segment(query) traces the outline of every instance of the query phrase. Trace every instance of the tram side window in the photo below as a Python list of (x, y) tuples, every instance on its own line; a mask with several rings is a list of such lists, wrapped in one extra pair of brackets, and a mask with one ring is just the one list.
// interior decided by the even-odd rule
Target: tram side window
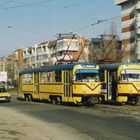
[(46, 72), (42, 72), (41, 74), (40, 72), (40, 82), (41, 82), (44, 83), (42, 82), (47, 82), (47, 73)]
[(55, 72), (48, 72), (47, 75), (48, 82), (55, 82)]
[(62, 75), (62, 72), (60, 71), (55, 71), (55, 82), (61, 82), (62, 81), (62, 77), (61, 79)]
[(33, 83), (33, 74), (24, 74), (22, 80), (23, 83)]

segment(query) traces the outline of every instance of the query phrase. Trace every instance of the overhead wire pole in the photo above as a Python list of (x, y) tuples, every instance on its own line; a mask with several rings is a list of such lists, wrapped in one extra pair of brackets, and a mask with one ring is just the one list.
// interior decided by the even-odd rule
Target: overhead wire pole
[[(88, 28), (91, 27), (95, 26), (99, 24), (113, 20), (116, 18), (120, 17), (121, 16), (118, 16), (110, 18), (106, 19), (101, 20), (103, 19), (96, 20), (98, 21), (96, 22), (86, 26), (84, 26), (78, 29), (74, 30), (74, 32), (80, 31)], [(111, 49), (107, 54), (106, 50), (104, 50), (106, 54), (107, 58), (108, 57), (111, 51)], [(114, 38), (110, 40), (108, 44), (112, 43), (112, 40), (115, 38), (113, 37)], [(97, 59), (97, 57), (95, 58)], [(99, 60), (97, 60), (97, 61), (98, 61)]]
[[(102, 45), (103, 52), (104, 52), (102, 57), (104, 58), (102, 58), (104, 61), (105, 62), (109, 61), (112, 62), (116, 60), (116, 52), (115, 54), (114, 49), (116, 49), (116, 45), (114, 45), (114, 42), (116, 42), (116, 35), (101, 35)], [(109, 37), (109, 39), (105, 39), (105, 37)]]

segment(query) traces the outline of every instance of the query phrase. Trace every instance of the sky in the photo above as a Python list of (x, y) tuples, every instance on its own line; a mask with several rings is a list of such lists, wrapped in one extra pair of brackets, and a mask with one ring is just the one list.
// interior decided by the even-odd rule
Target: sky
[(0, 0), (0, 56), (8, 55), (10, 53), (14, 52), (16, 49), (30, 47), (41, 42), (56, 39), (59, 33), (67, 33), (72, 32), (79, 35), (91, 38), (98, 37), (102, 34), (110, 32), (109, 31), (112, 23), (115, 25), (117, 34), (120, 36), (121, 32), (120, 25), (121, 27), (120, 17), (121, 11), (120, 7), (115, 5), (115, 0)]

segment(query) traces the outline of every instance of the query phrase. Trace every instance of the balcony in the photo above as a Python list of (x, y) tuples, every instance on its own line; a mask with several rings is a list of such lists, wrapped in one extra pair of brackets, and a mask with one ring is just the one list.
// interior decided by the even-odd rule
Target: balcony
[[(137, 41), (137, 46), (140, 46), (140, 40), (138, 38)], [(140, 50), (139, 49), (139, 51), (140, 51)]]
[(139, 34), (140, 34), (140, 26), (136, 26), (136, 33)]
[(62, 51), (67, 51), (65, 50), (72, 51), (78, 51), (78, 46), (61, 46), (63, 47), (58, 47), (57, 50), (57, 52)]
[(136, 33), (139, 34), (140, 34), (140, 15), (139, 13), (136, 17)]
[(75, 39), (71, 40), (73, 39), (63, 39), (65, 40), (61, 40), (57, 41), (56, 51), (58, 52), (59, 51), (67, 51), (65, 50), (74, 51), (78, 51), (78, 45), (79, 47), (78, 42), (79, 41)]
[(136, 5), (136, 9), (139, 10), (140, 8), (140, 1), (137, 1)]
[(136, 30), (137, 34), (140, 34), (140, 28), (137, 28)]
[(137, 59), (139, 59), (140, 61), (140, 41), (137, 41), (137, 46), (136, 51)]
[(61, 56), (57, 56), (57, 60), (60, 61), (66, 61), (68, 62), (74, 59), (73, 58), (71, 55), (64, 55), (66, 56), (63, 55)]
[(136, 21), (139, 22), (140, 22), (140, 14), (137, 14), (136, 17)]
[(49, 61), (48, 57), (47, 59), (37, 60), (37, 63), (42, 63), (49, 62)]
[(115, 0), (115, 4), (118, 5), (120, 5), (125, 2), (130, 1), (128, 0)]

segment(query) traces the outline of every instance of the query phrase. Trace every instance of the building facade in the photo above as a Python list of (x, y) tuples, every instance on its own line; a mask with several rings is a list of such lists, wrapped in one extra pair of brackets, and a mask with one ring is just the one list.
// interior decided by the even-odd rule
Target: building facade
[(75, 62), (79, 61), (84, 62), (89, 62), (89, 52), (90, 40), (77, 34), (59, 34), (56, 44), (56, 46), (54, 52), (55, 50), (54, 54), (55, 52), (56, 61), (57, 63), (61, 62), (59, 63), (68, 62)]
[(121, 24), (122, 40), (123, 57), (122, 61), (125, 62), (140, 62), (140, 0), (117, 0), (115, 1), (116, 5), (122, 6), (121, 7), (121, 20), (122, 26)]
[(90, 40), (85, 38), (78, 35), (72, 34), (60, 34), (56, 40), (54, 40), (43, 42), (39, 44), (33, 45), (32, 47), (26, 48), (23, 51), (24, 67), (27, 68), (36, 68), (41, 66), (50, 65), (55, 65), (61, 63), (74, 62), (78, 61), (85, 62), (89, 62), (89, 50)]
[(9, 54), (8, 56), (4, 56), (0, 58), (0, 71), (7, 72), (8, 83), (9, 81), (11, 84), (15, 84), (17, 83), (17, 79), (19, 70), (23, 68), (24, 67), (23, 56), (23, 49), (19, 49)]
[(36, 68), (37, 66), (37, 53), (36, 49), (38, 45), (36, 44), (28, 48), (24, 48), (23, 51), (23, 55), (24, 67), (26, 68), (33, 67), (31, 68)]

